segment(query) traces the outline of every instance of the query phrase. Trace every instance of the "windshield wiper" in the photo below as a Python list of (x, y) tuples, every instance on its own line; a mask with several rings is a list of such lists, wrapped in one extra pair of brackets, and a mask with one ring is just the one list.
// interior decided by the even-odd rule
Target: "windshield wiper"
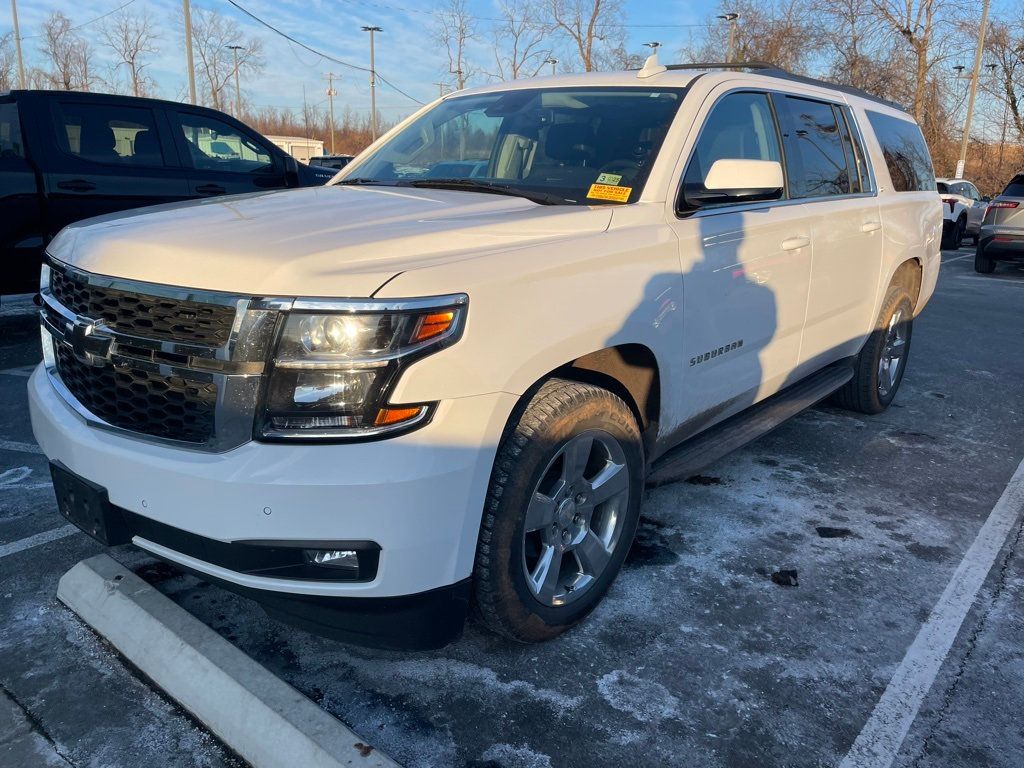
[(398, 186), (409, 186), (419, 188), (430, 188), (472, 191), (511, 196), (520, 197), (542, 205), (563, 205), (567, 202), (565, 198), (549, 193), (525, 190), (505, 185), (486, 182), (472, 179), (439, 178), (437, 179), (418, 179), (398, 182)]
[(343, 179), (336, 182), (336, 185), (389, 185), (388, 182), (376, 179), (365, 177), (356, 177)]

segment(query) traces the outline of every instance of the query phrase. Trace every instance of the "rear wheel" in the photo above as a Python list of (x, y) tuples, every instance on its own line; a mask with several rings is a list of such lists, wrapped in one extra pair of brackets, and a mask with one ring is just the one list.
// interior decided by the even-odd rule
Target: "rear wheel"
[(976, 250), (974, 264), (974, 268), (977, 273), (984, 274), (991, 274), (995, 268), (995, 260), (985, 255), (984, 247), (979, 244)]
[(891, 285), (877, 319), (875, 328), (855, 360), (854, 367), (854, 377), (836, 393), (833, 399), (841, 407), (868, 414), (876, 414), (885, 410), (893, 400), (904, 375), (908, 358), (913, 327), (913, 301), (906, 287), (902, 285)]
[(481, 527), (474, 573), (474, 600), (477, 613), (491, 630), (524, 643), (551, 639), (580, 621), (597, 605), (620, 569), (635, 534), (643, 486), (643, 455), (639, 430), (633, 413), (619, 397), (597, 386), (557, 379), (544, 383), (500, 445)]

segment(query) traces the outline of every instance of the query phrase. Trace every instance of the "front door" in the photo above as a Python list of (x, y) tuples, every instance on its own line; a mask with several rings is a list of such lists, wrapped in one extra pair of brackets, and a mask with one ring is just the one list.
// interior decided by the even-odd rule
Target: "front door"
[(0, 213), (0, 294), (34, 292), (38, 289), (42, 247), (42, 199), (38, 189), (35, 171), (27, 160), (19, 118), (18, 104), (12, 101), (0, 101)]
[[(800, 206), (786, 205), (786, 199), (768, 202), (719, 205), (689, 209), (681, 202), (672, 226), (678, 236), (683, 277), (684, 368), (683, 407), (687, 413), (682, 438), (733, 414), (777, 391), (787, 382), (798, 361), (811, 267), (811, 225)], [(703, 127), (685, 168), (682, 187), (702, 181), (716, 159), (745, 159), (783, 162), (781, 139), (769, 96), (762, 92), (744, 91), (709, 97)]]

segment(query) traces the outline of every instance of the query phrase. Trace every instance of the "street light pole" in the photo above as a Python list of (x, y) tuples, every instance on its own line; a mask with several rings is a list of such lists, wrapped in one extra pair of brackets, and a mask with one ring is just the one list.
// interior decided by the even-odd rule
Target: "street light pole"
[(556, 58), (548, 58), (544, 63), (551, 64), (551, 72), (552, 76), (556, 75), (556, 67), (559, 62)]
[(187, 62), (187, 70), (189, 87), (190, 101), (194, 106), (197, 102), (196, 87), (195, 82), (193, 52), (192, 39), (192, 29), (190, 7), (190, 0), (183, 0), (183, 13), (185, 29), (185, 42)]
[(376, 101), (376, 84), (375, 61), (375, 33), (383, 31), (379, 26), (363, 26), (362, 30), (369, 33), (370, 37), (370, 76), (371, 114), (371, 134), (372, 140), (376, 140), (378, 132)]
[(329, 122), (331, 145), (331, 154), (335, 155), (335, 129), (334, 106), (334, 98), (337, 94), (336, 90), (333, 86), (333, 79), (338, 76), (332, 72), (324, 74), (328, 81), (327, 95), (329, 100)]
[(970, 133), (970, 129), (980, 71), (987, 26), (987, 18), (990, 4), (989, 0), (984, 0), (983, 4), (973, 71), (962, 139), (960, 155), (956, 169), (955, 178), (963, 178)]
[(228, 48), (232, 50), (234, 70), (235, 90), (235, 117), (241, 119), (241, 101), (239, 75), (238, 51), (245, 48), (239, 45), (229, 45)]
[(731, 63), (734, 59), (734, 51), (735, 41), (736, 23), (740, 14), (733, 12), (729, 12), (716, 17), (724, 20), (729, 23), (729, 30), (727, 54), (727, 62)]
[(21, 41), (17, 11), (16, 0), (11, 0), (13, 28), (13, 33), (15, 42), (19, 82), (19, 89), (26, 89), (26, 83)]

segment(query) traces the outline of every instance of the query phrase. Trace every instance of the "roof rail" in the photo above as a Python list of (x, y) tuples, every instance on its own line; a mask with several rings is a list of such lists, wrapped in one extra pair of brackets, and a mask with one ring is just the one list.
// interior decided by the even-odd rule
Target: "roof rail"
[(744, 62), (720, 62), (669, 64), (663, 66), (668, 70), (746, 69), (764, 75), (810, 85), (825, 87), (879, 103), (905, 112), (909, 112), (906, 106), (893, 101), (876, 96), (853, 86), (843, 85), (811, 77), (795, 74), (768, 62), (758, 61), (748, 61)]

